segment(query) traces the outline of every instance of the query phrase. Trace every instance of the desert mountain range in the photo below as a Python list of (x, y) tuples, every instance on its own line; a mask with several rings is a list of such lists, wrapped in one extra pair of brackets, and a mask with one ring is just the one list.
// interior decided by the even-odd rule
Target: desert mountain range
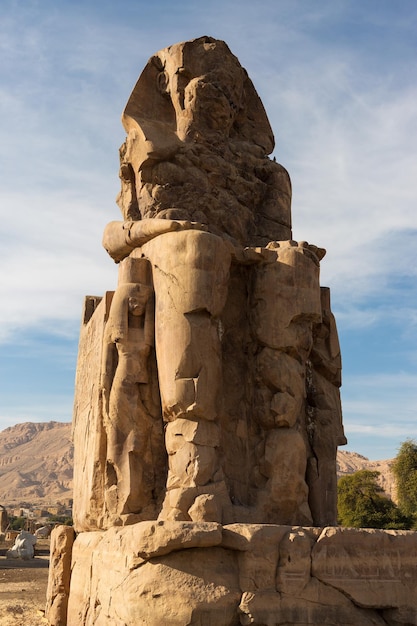
[(37, 505), (54, 504), (72, 497), (73, 457), (73, 447), (71, 441), (71, 424), (57, 422), (37, 423), (27, 422), (10, 427), (0, 432), (0, 503), (4, 506), (17, 505), (24, 502)]
[[(71, 423), (52, 422), (36, 423), (29, 422), (15, 425), (0, 432), (0, 504), (5, 506), (16, 505), (25, 502), (35, 505), (53, 504), (72, 498), (73, 450), (71, 439)], [(338, 450), (338, 476), (350, 474), (362, 469), (376, 470), (380, 472), (379, 482), (387, 495), (395, 500), (395, 485), (390, 468), (393, 460), (372, 461), (354, 452)]]

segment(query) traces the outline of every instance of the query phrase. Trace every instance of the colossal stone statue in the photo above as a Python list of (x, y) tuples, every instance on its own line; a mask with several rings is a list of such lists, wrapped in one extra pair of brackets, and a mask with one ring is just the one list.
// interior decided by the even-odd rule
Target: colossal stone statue
[(46, 616), (51, 626), (161, 626), (307, 625), (404, 626), (417, 623), (416, 576), (417, 533), (336, 528), (336, 447), (345, 443), (340, 403), (341, 361), (335, 320), (331, 312), (329, 289), (319, 286), (319, 271), (324, 249), (291, 239), (291, 180), (283, 167), (268, 157), (275, 143), (263, 106), (246, 72), (224, 42), (206, 37), (165, 48), (150, 59), (132, 92), (122, 118), (128, 136), (120, 151), (121, 192), (117, 199), (123, 218), (106, 226), (102, 243), (119, 268), (118, 286), (103, 297), (87, 296), (81, 326), (74, 409), (74, 523), (77, 537), (65, 526), (53, 530)]
[[(107, 225), (102, 244), (120, 267), (120, 279), (108, 310), (93, 316), (103, 320), (96, 332), (103, 356), (96, 364), (96, 383), (100, 388), (95, 415), (96, 425), (90, 471), (84, 463), (77, 486), (84, 494), (75, 505), (75, 517), (82, 530), (101, 528), (148, 519), (196, 521), (314, 524), (336, 522), (335, 482), (337, 445), (344, 443), (339, 400), (340, 366), (337, 336), (328, 298), (323, 309), (319, 279), (319, 264), (326, 251), (306, 243), (291, 240), (291, 184), (285, 168), (267, 157), (275, 143), (263, 106), (246, 72), (224, 42), (205, 37), (169, 47), (150, 58), (131, 95), (121, 119), (128, 135), (120, 151), (121, 191), (117, 200), (124, 220)], [(86, 436), (82, 411), (75, 408), (75, 430)], [(76, 408), (85, 393), (84, 381), (77, 388)], [(95, 468), (102, 467), (103, 477), (90, 481)], [(163, 424), (165, 443), (161, 444)]]

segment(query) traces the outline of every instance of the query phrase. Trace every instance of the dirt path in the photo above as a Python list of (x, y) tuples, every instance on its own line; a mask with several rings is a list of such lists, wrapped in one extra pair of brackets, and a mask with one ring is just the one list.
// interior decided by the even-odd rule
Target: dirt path
[(44, 617), (48, 576), (49, 559), (47, 555), (41, 555), (27, 561), (6, 558), (0, 555), (0, 626), (45, 626), (47, 623)]

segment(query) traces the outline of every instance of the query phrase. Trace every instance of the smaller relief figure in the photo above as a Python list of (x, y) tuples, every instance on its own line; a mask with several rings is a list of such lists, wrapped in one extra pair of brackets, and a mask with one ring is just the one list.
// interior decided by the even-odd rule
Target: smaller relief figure
[(150, 284), (148, 262), (144, 259), (128, 259), (121, 265), (119, 284), (114, 294), (105, 328), (103, 345), (102, 382), (103, 416), (107, 438), (106, 474), (105, 481), (105, 505), (107, 515), (112, 519), (112, 523), (126, 523), (126, 516), (134, 516), (132, 522), (154, 516), (155, 467), (159, 463), (154, 458), (155, 428), (160, 430), (160, 437), (162, 442), (162, 422), (157, 421), (160, 413), (150, 374), (151, 363), (149, 358), (154, 342), (154, 313), (153, 290)]

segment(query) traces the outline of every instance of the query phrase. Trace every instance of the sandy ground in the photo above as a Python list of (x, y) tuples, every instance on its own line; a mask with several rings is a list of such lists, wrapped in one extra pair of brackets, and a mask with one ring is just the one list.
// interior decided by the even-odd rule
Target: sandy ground
[(47, 622), (44, 617), (49, 561), (49, 546), (46, 540), (37, 545), (35, 558), (27, 561), (5, 558), (5, 552), (10, 546), (0, 543), (0, 626), (45, 626)]

